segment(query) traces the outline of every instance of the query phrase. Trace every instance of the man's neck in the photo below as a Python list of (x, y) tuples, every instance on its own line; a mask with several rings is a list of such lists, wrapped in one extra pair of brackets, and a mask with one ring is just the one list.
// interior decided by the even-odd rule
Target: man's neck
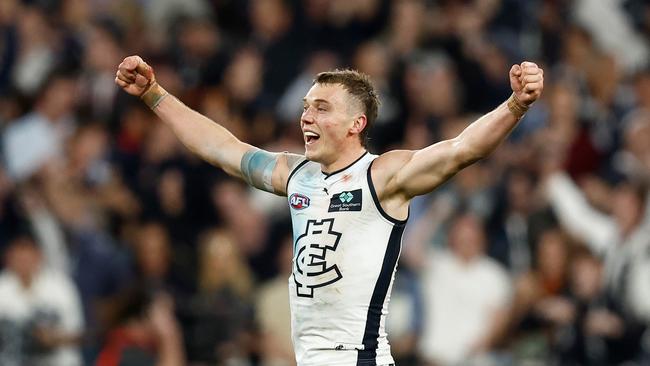
[(334, 172), (338, 171), (347, 167), (359, 159), (362, 155), (366, 153), (366, 149), (360, 145), (359, 147), (349, 151), (342, 154), (332, 163), (328, 164), (321, 163), (321, 170), (323, 173), (330, 174)]

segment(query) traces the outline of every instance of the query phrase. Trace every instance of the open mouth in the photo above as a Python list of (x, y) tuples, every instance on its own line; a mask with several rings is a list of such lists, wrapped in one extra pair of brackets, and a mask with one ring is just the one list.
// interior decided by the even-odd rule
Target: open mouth
[(319, 135), (315, 133), (310, 131), (306, 131), (304, 134), (305, 142), (306, 144), (310, 144), (316, 142), (320, 137)]

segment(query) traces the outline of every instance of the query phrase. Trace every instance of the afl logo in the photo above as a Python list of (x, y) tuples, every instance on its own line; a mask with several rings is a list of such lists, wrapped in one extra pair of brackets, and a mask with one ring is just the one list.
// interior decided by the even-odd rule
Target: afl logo
[(310, 203), (310, 199), (306, 196), (298, 193), (295, 193), (290, 196), (289, 202), (292, 208), (296, 209), (297, 210), (301, 210), (306, 208), (309, 207)]

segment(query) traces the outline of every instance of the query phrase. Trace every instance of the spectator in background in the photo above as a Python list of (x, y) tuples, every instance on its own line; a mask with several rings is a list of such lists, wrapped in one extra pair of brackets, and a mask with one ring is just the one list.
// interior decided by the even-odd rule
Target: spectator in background
[[(646, 184), (650, 184), (650, 145), (646, 142), (650, 140), (650, 109), (642, 108), (638, 108), (629, 113), (624, 119), (623, 148), (614, 156), (614, 168), (636, 181), (642, 182)], [(648, 77), (648, 103), (650, 108), (650, 77)], [(648, 208), (650, 211), (650, 201), (648, 201)], [(649, 210), (646, 215), (650, 214)]]
[(244, 261), (239, 248), (231, 232), (220, 230), (210, 230), (205, 233), (200, 243), (199, 258), (199, 290), (191, 305), (193, 318), (188, 331), (188, 348), (194, 356), (194, 360), (204, 362), (222, 364), (245, 362), (249, 357), (254, 346), (258, 345), (252, 339), (253, 314), (252, 295), (253, 285), (251, 273)]
[(262, 339), (261, 355), (265, 366), (286, 366), (295, 365), (295, 358), (291, 335), (291, 319), (289, 305), (289, 295), (287, 282), (292, 270), (293, 248), (293, 241), (291, 235), (284, 237), (276, 259), (280, 270), (276, 277), (261, 285), (258, 291), (256, 303), (256, 313)]
[(388, 44), (391, 51), (398, 59), (406, 59), (418, 50), (418, 46), (423, 37), (424, 23), (424, 16), (426, 13), (426, 8), (424, 2), (420, 0), (410, 1), (403, 1), (393, 2), (390, 14), (390, 30), (388, 37)]
[(223, 36), (213, 20), (206, 16), (198, 14), (192, 17), (185, 18), (178, 21), (176, 35), (179, 48), (173, 52), (174, 65), (179, 74), (180, 79), (185, 87), (210, 86), (218, 85), (222, 80), (223, 73), (227, 62), (227, 41)]
[(645, 208), (647, 188), (623, 179), (611, 191), (608, 210), (609, 215), (592, 207), (585, 196), (571, 179), (562, 172), (556, 172), (549, 175), (546, 182), (549, 201), (563, 226), (573, 235), (589, 246), (593, 252), (601, 257), (604, 263), (604, 309), (595, 321), (600, 327), (618, 329), (603, 335), (608, 337), (607, 351), (603, 357), (609, 362), (620, 362), (633, 360), (639, 356), (642, 335), (648, 324), (643, 321), (650, 303), (650, 298), (642, 298), (641, 294), (648, 294), (640, 281), (630, 282), (630, 274), (636, 272), (635, 268), (644, 268), (650, 265), (648, 253), (650, 249), (650, 227)]
[[(459, 84), (457, 71), (451, 59), (446, 53), (436, 52), (428, 52), (414, 55), (409, 59), (404, 72), (403, 83), (405, 102), (408, 107), (405, 123), (407, 128), (421, 124), (429, 128), (434, 136), (444, 139), (452, 134), (446, 134), (441, 125), (460, 118), (459, 113), (462, 104), (463, 90)], [(430, 136), (429, 141), (434, 137)]]
[(207, 2), (200, 0), (157, 0), (159, 1), (146, 2), (139, 6), (136, 11), (141, 11), (145, 26), (146, 38), (150, 40), (152, 44), (148, 46), (154, 49), (152, 51), (162, 51), (166, 45), (166, 36), (170, 31), (175, 21), (181, 17), (185, 17), (197, 19), (201, 17), (211, 15), (210, 7)]
[[(251, 22), (251, 30), (250, 41), (262, 52), (263, 68), (263, 80), (261, 84), (264, 89), (266, 108), (271, 108), (280, 97), (303, 62), (301, 48), (307, 47), (300, 37), (302, 35), (292, 30), (293, 14), (287, 2), (282, 0), (257, 0), (249, 3), (249, 18)], [(287, 58), (289, 52), (294, 57)]]
[(120, 46), (123, 42), (123, 35), (117, 23), (108, 18), (96, 21), (89, 25), (89, 30), (81, 34), (86, 37), (82, 41), (85, 45), (83, 58), (86, 68), (81, 78), (81, 88), (84, 101), (84, 107), (88, 109), (88, 113), (91, 118), (115, 124), (115, 114), (117, 110), (119, 92), (106, 82), (112, 80), (112, 69), (109, 65), (113, 64), (123, 57), (123, 51)]
[(629, 287), (625, 280), (626, 273), (633, 266), (646, 266), (644, 255), (650, 246), (650, 222), (646, 216), (645, 205), (647, 192), (645, 187), (626, 180), (617, 183), (612, 190), (609, 209), (610, 215), (599, 211), (590, 205), (585, 196), (570, 178), (559, 172), (548, 177), (547, 184), (547, 191), (549, 200), (561, 223), (570, 233), (588, 245), (591, 250), (603, 258), (605, 262), (605, 277), (608, 289), (614, 291), (613, 295), (624, 295), (615, 297), (627, 308), (631, 307), (630, 299), (626, 297), (634, 293), (635, 289)]
[(387, 46), (382, 43), (375, 41), (370, 41), (358, 46), (353, 58), (355, 68), (369, 75), (372, 79), (376, 88), (381, 101), (379, 108), (377, 120), (370, 137), (373, 148), (380, 150), (384, 150), (393, 142), (395, 138), (403, 133), (400, 118), (401, 117), (396, 92), (394, 88), (392, 77), (394, 70), (392, 70), (392, 59)]
[(16, 181), (24, 180), (40, 169), (45, 164), (53, 158), (63, 156), (65, 144), (75, 129), (74, 108), (77, 99), (76, 95), (77, 85), (76, 77), (70, 72), (55, 72), (46, 80), (38, 95), (34, 111), (20, 118), (9, 123), (9, 127), (2, 133), (2, 142), (4, 149), (4, 156), (7, 170), (12, 179)]
[[(625, 18), (625, 11), (620, 2), (606, 2), (595, 0), (582, 0), (576, 2), (573, 10), (576, 21), (585, 26), (593, 35), (595, 40), (601, 48), (607, 50), (618, 58), (618, 63), (622, 65), (629, 70), (633, 70), (647, 62), (648, 46), (639, 34), (634, 31), (632, 22)], [(626, 42), (620, 42), (623, 38)]]
[(264, 217), (253, 201), (251, 201), (244, 186), (238, 182), (233, 180), (226, 180), (214, 184), (212, 194), (212, 199), (225, 228), (228, 230), (228, 235), (232, 235), (239, 251), (246, 257), (250, 257), (260, 252), (263, 247), (268, 234), (268, 218)]
[[(236, 52), (233, 58), (225, 70), (223, 83), (232, 101), (241, 107), (244, 112), (252, 112), (261, 102), (262, 94), (263, 60), (259, 52), (254, 48), (243, 48)], [(251, 133), (255, 131), (247, 131)]]
[(389, 314), (386, 320), (386, 328), (389, 335), (389, 341), (391, 345), (391, 349), (396, 365), (412, 365), (417, 364), (418, 344), (419, 338), (422, 332), (423, 316), (424, 311), (423, 306), (421, 285), (418, 279), (419, 271), (406, 265), (402, 265), (396, 274), (395, 280), (391, 296), (391, 305)]
[(169, 234), (165, 227), (158, 222), (153, 221), (142, 224), (139, 228), (134, 245), (134, 249), (136, 265), (136, 279), (138, 286), (153, 293), (163, 292), (169, 295), (177, 303), (187, 298), (194, 290), (191, 282), (186, 273), (187, 268), (177, 268), (178, 262), (185, 259), (173, 254)]
[(636, 103), (636, 107), (642, 110), (646, 111), (650, 110), (650, 67), (646, 67), (645, 69), (640, 71), (635, 75), (634, 82), (634, 86)]
[(10, 42), (9, 47), (14, 46), (15, 57), (13, 65), (12, 80), (17, 89), (24, 94), (33, 96), (40, 93), (43, 83), (51, 72), (57, 60), (56, 45), (60, 42), (49, 21), (47, 11), (44, 7), (33, 5), (18, 7), (15, 14), (16, 24), (15, 42)]
[(424, 309), (424, 321), (419, 346), (420, 356), (427, 362), (437, 365), (490, 365), (489, 355), (501, 341), (508, 324), (512, 289), (507, 273), (499, 264), (485, 255), (486, 237), (480, 221), (475, 215), (465, 213), (457, 216), (451, 225), (448, 250), (430, 252), (422, 277)]
[[(543, 147), (542, 157), (551, 157), (560, 154), (566, 157), (564, 164), (567, 172), (573, 177), (579, 177), (597, 172), (598, 167), (602, 162), (603, 153), (594, 141), (591, 126), (584, 122), (584, 99), (579, 92), (581, 84), (578, 80), (570, 81), (570, 76), (566, 76), (552, 85), (553, 92), (548, 99), (549, 113), (546, 126), (536, 137), (536, 143)], [(579, 78), (573, 74), (571, 77)]]
[(536, 225), (536, 208), (535, 201), (531, 199), (536, 183), (530, 171), (513, 169), (504, 178), (502, 194), (497, 202), (495, 212), (492, 216), (490, 232), (493, 241), (488, 249), (490, 255), (508, 267), (509, 271), (516, 276), (526, 273), (531, 269), (534, 249), (530, 244), (534, 242)]
[(22, 234), (12, 240), (5, 253), (6, 268), (0, 275), (0, 364), (8, 366), (31, 365), (75, 366), (82, 365), (79, 349), (83, 333), (83, 316), (79, 296), (73, 282), (63, 273), (44, 269), (41, 252), (31, 235)]
[(0, 253), (4, 251), (4, 249), (14, 232), (18, 227), (19, 219), (14, 202), (15, 198), (13, 184), (0, 164)]
[(185, 364), (185, 355), (183, 350), (182, 333), (179, 326), (174, 317), (173, 306), (173, 300), (162, 293), (150, 296), (147, 289), (136, 289), (125, 296), (118, 317), (118, 324), (109, 334), (96, 363), (97, 366), (173, 366)]
[(558, 329), (571, 323), (574, 312), (573, 304), (565, 296), (569, 289), (570, 265), (571, 261), (569, 244), (566, 235), (557, 228), (551, 228), (542, 233), (536, 247), (533, 267), (528, 271), (516, 277), (514, 301), (511, 322), (513, 328), (512, 339), (512, 347), (516, 363), (533, 362), (548, 363)]
[(601, 366), (635, 364), (642, 359), (639, 350), (639, 336), (643, 331), (642, 327), (629, 321), (625, 314), (612, 307), (603, 277), (603, 263), (585, 247), (576, 253), (572, 266), (570, 277), (570, 291), (563, 299), (566, 305), (564, 311), (562, 326), (556, 329), (553, 339), (554, 350), (553, 361), (562, 365), (569, 364)]
[(79, 128), (68, 144), (66, 159), (54, 159), (45, 166), (29, 181), (18, 186), (17, 197), (21, 219), (31, 226), (43, 254), (44, 265), (51, 269), (64, 273), (73, 278), (80, 295), (89, 343), (84, 344), (84, 353), (87, 361), (95, 356), (96, 341), (101, 335), (104, 326), (102, 316), (103, 308), (110, 303), (110, 299), (126, 286), (127, 281), (131, 278), (124, 249), (117, 246), (116, 241), (102, 225), (113, 212), (127, 216), (133, 215), (138, 206), (130, 192), (112, 174), (111, 167), (105, 159), (107, 144), (106, 131), (100, 125), (89, 124)]

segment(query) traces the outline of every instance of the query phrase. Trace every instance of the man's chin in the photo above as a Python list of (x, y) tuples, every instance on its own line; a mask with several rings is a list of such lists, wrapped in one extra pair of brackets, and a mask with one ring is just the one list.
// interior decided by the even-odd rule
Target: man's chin
[(305, 152), (305, 158), (311, 161), (318, 162), (319, 155), (314, 151), (306, 147)]

